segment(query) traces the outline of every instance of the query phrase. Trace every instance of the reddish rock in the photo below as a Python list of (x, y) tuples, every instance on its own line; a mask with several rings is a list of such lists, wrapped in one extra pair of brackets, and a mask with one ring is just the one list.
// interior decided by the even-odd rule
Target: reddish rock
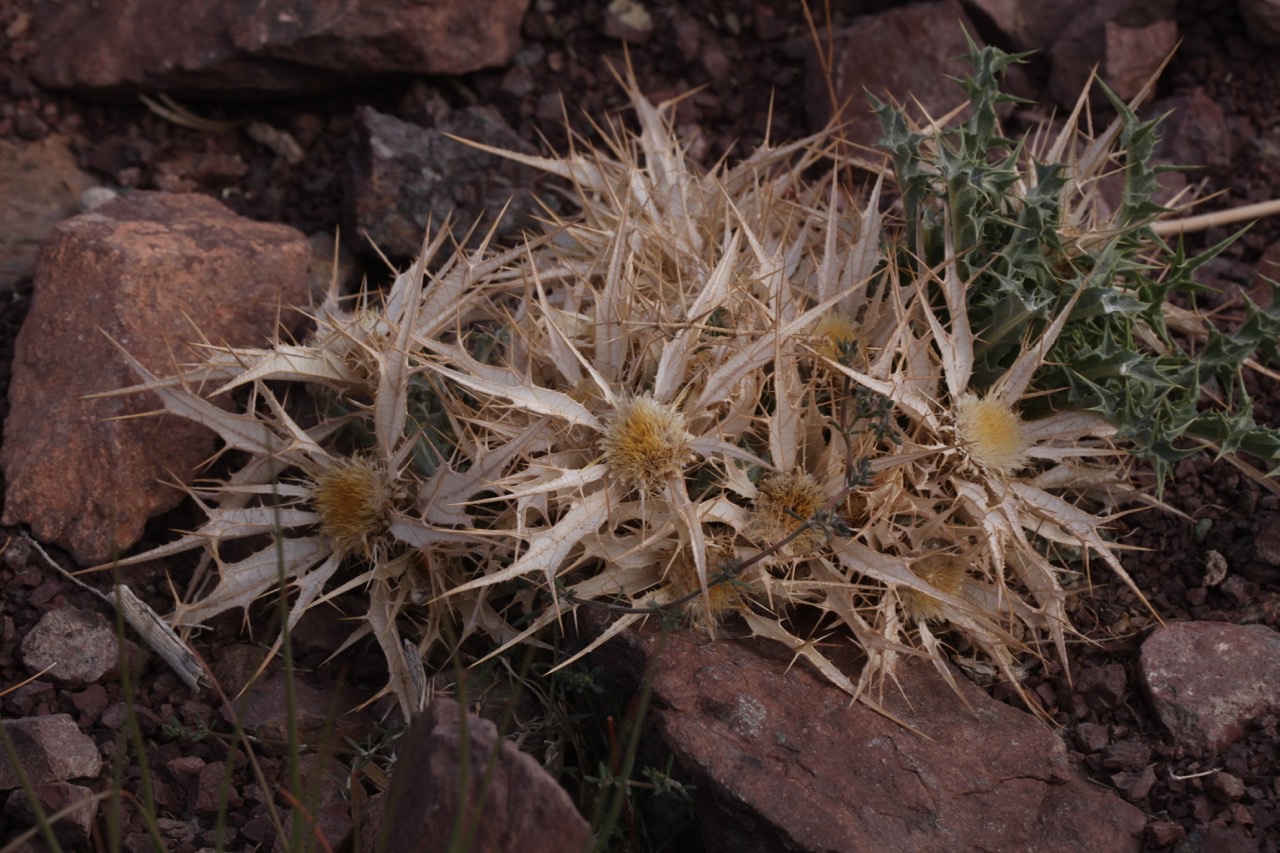
[[(298, 808), (290, 809), (284, 818), (284, 838), (292, 837), (294, 823), (301, 819), (305, 822), (304, 838), (324, 838), (329, 849), (337, 850), (347, 847), (353, 829), (352, 806), (343, 782), (351, 772), (350, 767), (331, 757), (324, 757), (314, 752), (299, 756), (299, 771), (304, 790), (291, 793), (296, 801), (302, 804), (305, 812), (301, 813)], [(282, 766), (279, 781), (279, 789), (287, 789), (291, 783), (291, 773), (287, 765)], [(286, 849), (279, 842), (276, 849)]]
[(260, 346), (274, 333), (279, 306), (294, 306), (308, 306), (308, 244), (304, 235), (286, 226), (251, 222), (207, 197), (135, 193), (59, 224), (39, 260), (31, 311), (18, 335), (0, 465), (5, 469), (6, 490), (3, 524), (29, 524), (35, 537), (65, 546), (81, 564), (100, 564), (137, 541), (149, 516), (178, 504), (183, 493), (163, 483), (187, 481), (216, 448), (216, 436), (205, 427), (171, 416), (128, 418), (160, 407), (156, 398), (146, 395), (85, 399), (139, 382), (108, 335), (154, 372), (170, 373), (175, 360), (186, 359), (182, 345), (201, 334), (211, 341)]
[(6, 200), (0, 207), (0, 292), (11, 290), (17, 282), (32, 274), (39, 249), (57, 223), (78, 212), (81, 194), (93, 186), (96, 180), (79, 169), (64, 137), (48, 137), (37, 143), (18, 146), (0, 139), (0, 197)]
[[(425, 713), (416, 717), (398, 752), (390, 791), (377, 797), (363, 816), (362, 849), (384, 849), (413, 853), (448, 849), (459, 807), (478, 817), (460, 824), (474, 835), (468, 848), (475, 853), (571, 853), (593, 849), (594, 842), (590, 828), (565, 792), (534, 759), (498, 736), (496, 727), (489, 721), (467, 714), (464, 730), (458, 704), (438, 695)], [(463, 784), (462, 745), (469, 744), (469, 776), (464, 803), (459, 801)], [(494, 751), (499, 749), (496, 761), (490, 764)]]
[(943, 851), (983, 849), (1138, 850), (1145, 819), (1140, 811), (1088, 783), (1070, 767), (1062, 740), (1032, 716), (995, 701), (959, 676), (964, 701), (957, 697), (928, 663), (905, 660), (896, 673), (901, 689), (886, 683), (883, 704), (899, 723), (857, 703), (794, 660), (785, 649), (750, 641), (710, 640), (687, 631), (666, 634), (623, 632), (596, 655), (619, 678), (636, 678), (653, 654), (660, 654), (648, 716), (705, 797), (700, 822), (708, 851), (800, 850), (888, 850)]
[[(1054, 100), (1067, 109), (1075, 105), (1093, 69), (1124, 100), (1130, 100), (1176, 46), (1178, 36), (1171, 3), (1136, 4), (1126, 0), (1095, 0), (1086, 4), (1065, 24), (1048, 53), (1050, 65), (1049, 91)], [(1105, 104), (1105, 96), (1098, 90), (1094, 95), (1095, 103)]]
[[(34, 785), (33, 789), (45, 817), (66, 808), (76, 806), (52, 825), (55, 836), (60, 843), (74, 849), (90, 849), (91, 830), (97, 811), (97, 802), (92, 800), (93, 791), (86, 787), (63, 782), (50, 782)], [(35, 819), (26, 791), (16, 790), (11, 793), (5, 804), (5, 813), (28, 825)]]
[(73, 704), (89, 723), (97, 723), (107, 706), (109, 699), (106, 689), (100, 684), (95, 683), (80, 691), (71, 694), (71, 699)]
[[(947, 75), (959, 78), (972, 69), (963, 58), (968, 52), (961, 26), (977, 40), (976, 30), (956, 0), (938, 0), (859, 17), (853, 24), (832, 34), (832, 65), (829, 79), (816, 51), (809, 51), (806, 74), (806, 104), (811, 126), (824, 127), (832, 115), (832, 87), (838, 105), (843, 104), (843, 135), (853, 142), (871, 147), (881, 139), (880, 123), (870, 109), (866, 94), (911, 105), (915, 99), (935, 118), (963, 103), (964, 93)], [(918, 117), (918, 109), (908, 110)]]
[(508, 150), (533, 153), (492, 108), (470, 108), (451, 113), (431, 128), (424, 128), (363, 106), (357, 112), (359, 146), (351, 164), (348, 210), (352, 233), (364, 234), (386, 255), (413, 256), (420, 250), (427, 226), (437, 227), (451, 217), (459, 240), (474, 226), (477, 240), (488, 233), (496, 214), (506, 209), (495, 236), (498, 241), (517, 235), (530, 224), (526, 218), (537, 206), (530, 188), (534, 178), (533, 170), (458, 141), (451, 136)]
[(1105, 82), (1118, 96), (1127, 101), (1136, 96), (1176, 48), (1179, 38), (1176, 21), (1164, 18), (1138, 27), (1123, 26), (1109, 20), (1104, 27), (1106, 64), (1102, 75)]
[[(19, 764), (30, 782), (37, 785), (50, 782), (96, 777), (101, 769), (102, 761), (97, 747), (91, 738), (82, 733), (68, 714), (54, 714), (43, 716), (0, 721), (17, 754)], [(0, 791), (19, 787), (22, 783), (12, 763), (8, 760), (0, 761)]]
[[(362, 740), (373, 725), (367, 713), (354, 710), (368, 699), (351, 688), (337, 688), (324, 691), (295, 678), (292, 688), (293, 709), (290, 715), (286, 699), (286, 676), (282, 669), (272, 668), (248, 685), (234, 703), (240, 725), (274, 750), (282, 750), (292, 733), (301, 742), (313, 744), (326, 736), (339, 745), (346, 739)], [(221, 714), (228, 723), (233, 722), (233, 716), (225, 706)]]
[(42, 4), (37, 22), (32, 77), (52, 88), (109, 89), (140, 86), (170, 91), (289, 93), (330, 89), (335, 85), (350, 85), (362, 75), (401, 73), (420, 75), (461, 74), (506, 63), (520, 48), (520, 25), (529, 0), (319, 0), (305, 4), (281, 0), (265, 0), (248, 4), (201, 0), (185, 3), (179, 16), (165, 0), (105, 0), (93, 3)]
[(1249, 723), (1266, 714), (1280, 712), (1280, 633), (1262, 625), (1239, 625), (1215, 622), (1186, 622), (1172, 624), (1153, 633), (1142, 645), (1140, 661), (1142, 681), (1156, 713), (1177, 743), (1195, 751), (1219, 752), (1243, 736)]
[[(23, 639), (20, 648), (24, 666), (33, 674), (48, 669), (47, 677), (66, 685), (77, 686), (96, 682), (108, 673), (117, 670), (119, 661), (119, 641), (114, 627), (99, 613), (69, 608), (63, 608), (45, 613)], [(106, 707), (104, 694), (102, 706)]]
[(226, 775), (231, 771), (225, 761), (215, 761), (203, 765), (198, 772), (198, 778), (194, 810), (201, 814), (213, 814), (236, 808), (243, 802), (236, 785), (227, 783)]

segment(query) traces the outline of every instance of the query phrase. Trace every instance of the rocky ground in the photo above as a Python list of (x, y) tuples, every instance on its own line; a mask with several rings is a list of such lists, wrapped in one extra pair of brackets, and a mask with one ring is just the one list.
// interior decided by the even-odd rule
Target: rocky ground
[[(1009, 116), (1014, 129), (1046, 115), (1096, 64), (1118, 90), (1131, 95), (1177, 39), (1183, 40), (1157, 86), (1155, 110), (1170, 111), (1162, 155), (1184, 164), (1208, 211), (1274, 198), (1280, 167), (1280, 49), (1257, 44), (1266, 27), (1223, 0), (1155, 4), (1061, 3), (1063, 18), (1003, 16), (1018, 3), (839, 3), (833, 32), (858, 24), (861, 35), (836, 37), (825, 76), (802, 7), (789, 2), (622, 3), (498, 2), (459, 36), (421, 51), (351, 30), (298, 54), (271, 50), (280, 20), (218, 22), (215, 4), (192, 4), (191, 53), (163, 68), (154, 58), (184, 40), (134, 28), (123, 14), (83, 31), (51, 31), (31, 0), (0, 6), (0, 291), (0, 414), (6, 415), (6, 547), (0, 569), (0, 708), (49, 812), (111, 788), (116, 764), (132, 791), (142, 768), (124, 743), (130, 707), (140, 719), (165, 847), (190, 851), (214, 845), (214, 815), (224, 797), (230, 849), (265, 849), (275, 841), (266, 803), (288, 808), (288, 762), (280, 747), (285, 678), (277, 667), (252, 680), (266, 647), (239, 619), (218, 618), (192, 641), (228, 693), (254, 681), (240, 721), (260, 737), (260, 775), (225, 743), (229, 726), (215, 695), (193, 690), (140, 646), (131, 648), (134, 701), (116, 673), (110, 608), (52, 568), (22, 534), (32, 530), (63, 566), (89, 566), (109, 557), (108, 532), (79, 522), (93, 505), (151, 541), (192, 522), (188, 506), (143, 526), (172, 496), (147, 487), (183, 445), (196, 462), (215, 448), (155, 435), (128, 471), (97, 479), (49, 450), (49, 441), (83, 453), (82, 435), (60, 436), (49, 414), (114, 381), (91, 343), (52, 344), (77, 324), (141, 333), (138, 318), (173, 295), (165, 288), (130, 292), (136, 311), (106, 315), (72, 275), (61, 282), (48, 335), (45, 408), (8, 417), (13, 342), (31, 304), (34, 251), (92, 187), (202, 194), (254, 222), (290, 225), (299, 232), (277, 233), (198, 202), (166, 201), (131, 220), (195, 222), (175, 252), (213, 234), (235, 234), (215, 271), (228, 281), (221, 305), (245, 303), (265, 281), (294, 300), (310, 286), (308, 234), (322, 239), (342, 225), (350, 265), (380, 275), (353, 235), (365, 230), (391, 255), (412, 255), (424, 218), (458, 208), (467, 222), (518, 193), (511, 219), (553, 196), (521, 170), (499, 168), (447, 143), (446, 132), (511, 146), (566, 148), (565, 120), (588, 140), (600, 138), (590, 121), (625, 107), (625, 95), (608, 68), (629, 65), (651, 100), (693, 92), (675, 110), (693, 156), (704, 163), (748, 153), (761, 139), (792, 140), (819, 128), (829, 112), (828, 75), (850, 96), (907, 76), (917, 95), (939, 79), (938, 62), (957, 55), (954, 21), (968, 12), (972, 32), (1003, 47), (1041, 49), (1011, 84), (1037, 103)], [(1169, 629), (1163, 629), (1125, 586), (1102, 571), (1074, 601), (1073, 622), (1089, 639), (1071, 646), (1071, 678), (1054, 665), (1031, 667), (1026, 684), (1058, 727), (1056, 734), (1024, 712), (1007, 684), (968, 689), (966, 710), (928, 673), (909, 667), (902, 677), (911, 708), (890, 687), (885, 702), (930, 738), (914, 741), (876, 715), (846, 705), (786, 655), (751, 644), (674, 636), (664, 647), (642, 759), (657, 767), (676, 754), (672, 778), (695, 786), (692, 824), (654, 819), (637, 797), (616, 846), (680, 849), (1017, 849), (1275, 850), (1280, 832), (1280, 491), (1224, 462), (1186, 460), (1165, 495), (1171, 509), (1129, 515), (1114, 535), (1133, 549), (1125, 564)], [(342, 752), (306, 759), (324, 781), (315, 819), (338, 844), (385, 783), (393, 725), (378, 707), (343, 716), (383, 683), (376, 651), (358, 646), (326, 664), (342, 634), (337, 617), (315, 614), (296, 631), (298, 727), (314, 739), (338, 725)], [(1261, 220), (1205, 270), (1205, 281), (1222, 294), (1253, 293), (1280, 255), (1280, 220)], [(630, 636), (600, 660), (600, 685), (624, 694), (660, 639)], [(161, 613), (170, 607), (168, 583), (187, 584), (192, 562), (132, 568), (123, 580)], [(98, 846), (112, 830), (91, 803), (59, 824), (71, 849)], [(560, 774), (588, 813), (581, 776), (598, 772), (537, 742), (539, 761)], [(13, 793), (0, 817), (0, 842), (28, 825), (26, 798)], [(1256, 419), (1280, 423), (1280, 388), (1259, 379)], [(130, 850), (151, 844), (132, 807), (118, 832)], [(57, 473), (16, 483), (22, 455), (42, 456)], [(197, 117), (142, 106), (137, 95), (171, 95)], [(236, 41), (239, 58), (200, 68), (219, 38)], [(222, 308), (220, 335), (248, 334), (246, 318)], [(1229, 235), (1220, 227), (1187, 239), (1201, 249)], [(311, 60), (339, 72), (299, 72)], [(13, 775), (0, 772), (0, 789), (18, 788)]]

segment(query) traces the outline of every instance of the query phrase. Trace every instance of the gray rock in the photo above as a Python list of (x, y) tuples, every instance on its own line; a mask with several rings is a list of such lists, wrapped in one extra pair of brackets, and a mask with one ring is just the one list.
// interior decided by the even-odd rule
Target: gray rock
[(1140, 657), (1141, 678), (1154, 710), (1173, 738), (1186, 748), (1206, 753), (1219, 752), (1243, 736), (1249, 723), (1260, 716), (1280, 711), (1280, 633), (1262, 625), (1239, 625), (1215, 622), (1182, 622), (1156, 630), (1143, 644)]
[(960, 676), (961, 700), (927, 662), (905, 660), (880, 699), (892, 719), (858, 703), (794, 660), (786, 650), (752, 641), (712, 640), (690, 632), (638, 633), (627, 631), (596, 652), (597, 660), (618, 678), (633, 679), (659, 654), (648, 716), (704, 796), (700, 824), (709, 851), (760, 851), (1041, 849), (1046, 850), (1138, 850), (1146, 817), (1116, 796), (1092, 786), (1070, 766), (1062, 739), (1031, 715), (995, 701)]
[(276, 330), (277, 316), (296, 324), (302, 318), (290, 306), (309, 306), (307, 238), (292, 228), (243, 219), (209, 197), (134, 193), (60, 224), (39, 258), (31, 310), (17, 338), (4, 443), (0, 453), (6, 484), (3, 524), (29, 524), (35, 537), (64, 546), (83, 565), (100, 564), (137, 541), (149, 516), (177, 505), (183, 494), (165, 483), (187, 482), (216, 448), (216, 437), (208, 428), (170, 415), (129, 418), (161, 407), (148, 395), (86, 399), (139, 382), (112, 341), (116, 341), (153, 372), (167, 376), (177, 361), (190, 360), (183, 344), (200, 338), (244, 346), (264, 345)]
[(453, 136), (503, 149), (531, 153), (528, 147), (492, 108), (470, 108), (451, 113), (430, 129), (363, 107), (357, 111), (359, 146), (351, 165), (348, 215), (354, 233), (366, 236), (386, 255), (412, 257), (419, 251), (429, 223), (434, 229), (451, 217), (455, 235), (461, 240), (474, 225), (476, 239), (486, 236), (496, 214), (509, 204), (495, 236), (499, 243), (529, 225), (525, 218), (536, 206), (530, 188), (534, 179), (533, 170), (496, 155), (487, 153), (448, 137)]
[[(81, 778), (95, 778), (101, 770), (102, 762), (99, 751), (92, 738), (82, 733), (67, 713), (0, 721), (17, 754), (19, 764), (30, 782), (35, 785)], [(9, 760), (0, 761), (0, 791), (20, 787), (22, 782), (17, 771)]]
[(64, 684), (76, 686), (91, 684), (118, 668), (119, 640), (114, 628), (106, 619), (97, 613), (68, 608), (46, 612), (22, 640), (20, 649), (24, 665), (32, 674), (50, 668), (47, 676)]
[(520, 27), (529, 0), (319, 0), (304, 4), (283, 0), (242, 3), (200, 0), (184, 3), (179, 16), (165, 0), (104, 0), (92, 3), (56, 3), (40, 5), (31, 73), (36, 81), (50, 88), (112, 90), (141, 87), (174, 92), (213, 92), (296, 93), (329, 90), (374, 74), (453, 75), (505, 64), (520, 48)]

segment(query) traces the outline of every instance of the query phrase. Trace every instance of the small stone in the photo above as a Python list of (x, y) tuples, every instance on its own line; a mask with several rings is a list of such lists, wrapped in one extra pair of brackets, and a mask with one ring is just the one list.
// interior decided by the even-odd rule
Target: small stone
[[(97, 811), (97, 803), (92, 799), (93, 791), (89, 788), (60, 781), (33, 785), (33, 789), (42, 811), (47, 816), (77, 804), (52, 825), (54, 835), (61, 844), (77, 849), (89, 849), (92, 827)], [(31, 823), (35, 819), (25, 790), (14, 790), (5, 803), (5, 813), (24, 823)]]
[(227, 808), (237, 808), (243, 802), (239, 792), (234, 784), (224, 786), (224, 777), (230, 770), (224, 760), (206, 763), (199, 771), (197, 792), (194, 808), (198, 814), (213, 814)]
[(1140, 771), (1119, 773), (1115, 774), (1111, 777), (1113, 785), (1124, 794), (1130, 802), (1137, 802), (1146, 798), (1155, 784), (1156, 778), (1153, 766), (1149, 765)]
[(21, 642), (21, 652), (24, 665), (33, 673), (48, 670), (48, 677), (64, 684), (77, 685), (95, 683), (109, 672), (116, 670), (119, 662), (119, 641), (114, 629), (99, 613), (67, 608), (47, 612)]
[(1077, 681), (1078, 691), (1086, 695), (1091, 706), (1098, 710), (1109, 710), (1119, 706), (1124, 700), (1127, 694), (1127, 676), (1124, 666), (1120, 664), (1108, 664), (1086, 670), (1080, 675)]
[(173, 775), (178, 778), (193, 777), (198, 776), (206, 765), (205, 761), (197, 756), (180, 756), (166, 762), (166, 766)]
[(1245, 795), (1245, 786), (1242, 779), (1230, 773), (1219, 771), (1209, 777), (1207, 786), (1209, 793), (1222, 802), (1228, 803), (1239, 800)]
[(1103, 766), (1108, 769), (1134, 772), (1139, 770), (1149, 763), (1151, 756), (1151, 749), (1147, 744), (1133, 740), (1127, 740), (1112, 744), (1104, 750), (1102, 761)]
[(1184, 622), (1171, 624), (1154, 632), (1143, 644), (1140, 657), (1141, 677), (1156, 714), (1178, 743), (1201, 752), (1219, 752), (1242, 737), (1249, 723), (1265, 714), (1280, 712), (1280, 633), (1262, 625), (1239, 625), (1217, 622)]
[[(96, 777), (102, 766), (101, 756), (93, 739), (82, 733), (68, 714), (54, 714), (44, 716), (0, 721), (17, 754), (19, 763), (32, 784)], [(0, 791), (19, 787), (21, 782), (11, 762), (0, 760)]]
[(1081, 752), (1088, 753), (1098, 752), (1107, 746), (1109, 739), (1109, 734), (1107, 726), (1099, 724), (1086, 722), (1078, 725), (1074, 733), (1074, 741), (1077, 747)]
[(100, 684), (95, 683), (90, 685), (84, 690), (71, 694), (71, 699), (73, 704), (79, 712), (83, 714), (90, 723), (97, 723), (108, 704), (109, 698), (106, 689)]

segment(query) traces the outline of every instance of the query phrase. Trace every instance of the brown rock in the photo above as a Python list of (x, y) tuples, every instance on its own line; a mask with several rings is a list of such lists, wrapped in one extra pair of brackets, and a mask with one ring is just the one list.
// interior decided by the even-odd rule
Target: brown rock
[(77, 686), (96, 682), (106, 674), (117, 669), (119, 660), (119, 642), (114, 627), (98, 613), (69, 608), (46, 612), (23, 639), (20, 648), (24, 666), (33, 674), (49, 668), (48, 677), (64, 684)]
[[(937, 0), (857, 18), (853, 24), (833, 33), (830, 81), (837, 103), (843, 105), (844, 135), (855, 143), (872, 146), (882, 137), (879, 121), (870, 110), (866, 94), (910, 105), (915, 98), (936, 118), (964, 102), (963, 90), (945, 76), (962, 77), (970, 68), (963, 58), (968, 51), (961, 26), (971, 34), (977, 32), (956, 0)], [(833, 113), (826, 71), (816, 52), (811, 49), (807, 60), (806, 79), (807, 110), (811, 126), (824, 127)]]
[(420, 75), (455, 75), (504, 64), (520, 49), (520, 24), (529, 0), (320, 0), (302, 5), (286, 0), (266, 0), (248, 4), (201, 0), (185, 3), (179, 16), (165, 0), (105, 0), (93, 3), (42, 4), (31, 71), (35, 80), (52, 88), (113, 89), (138, 86), (173, 91), (292, 93), (330, 89), (336, 84), (349, 85), (361, 76), (393, 72)]
[[(97, 811), (97, 803), (92, 800), (93, 791), (86, 787), (63, 782), (50, 782), (34, 785), (33, 789), (42, 811), (46, 817), (63, 809), (80, 803), (52, 825), (55, 836), (60, 843), (76, 849), (89, 849), (92, 825)], [(34, 817), (27, 794), (20, 789), (11, 793), (5, 805), (5, 813), (27, 824), (33, 823)]]
[(1172, 624), (1153, 633), (1142, 645), (1140, 660), (1142, 680), (1155, 712), (1177, 742), (1195, 751), (1218, 752), (1241, 738), (1251, 720), (1280, 710), (1280, 633), (1262, 625), (1238, 625), (1214, 622), (1186, 622)]
[[(96, 777), (101, 769), (101, 756), (93, 740), (81, 732), (68, 714), (54, 714), (43, 716), (0, 721), (17, 754), (19, 764), (30, 782), (35, 785), (78, 778)], [(22, 783), (17, 771), (9, 760), (0, 761), (0, 791), (19, 787)]]
[(47, 137), (38, 143), (18, 146), (0, 139), (0, 195), (5, 201), (0, 207), (0, 292), (11, 290), (17, 282), (32, 274), (39, 249), (57, 223), (78, 212), (81, 193), (95, 185), (94, 178), (78, 169), (74, 155), (68, 150), (66, 137)]
[[(276, 668), (268, 671), (248, 686), (234, 704), (241, 725), (272, 749), (282, 750), (292, 733), (300, 742), (314, 744), (327, 737), (334, 743), (341, 744), (345, 738), (362, 740), (373, 725), (365, 712), (353, 710), (367, 699), (351, 688), (336, 688), (324, 691), (296, 678), (292, 686), (293, 714), (288, 711), (286, 696), (286, 676), (283, 670)], [(233, 715), (224, 707), (221, 714), (227, 722), (233, 722)]]
[(1103, 77), (1108, 86), (1121, 98), (1127, 101), (1135, 97), (1175, 49), (1179, 39), (1177, 25), (1173, 19), (1157, 20), (1139, 28), (1122, 26), (1113, 21), (1106, 22), (1104, 29), (1105, 36), (1106, 62)]
[(626, 631), (596, 654), (616, 677), (634, 679), (653, 655), (660, 655), (649, 714), (666, 743), (706, 797), (700, 819), (707, 848), (714, 851), (839, 850), (1108, 849), (1137, 850), (1146, 818), (1114, 795), (1095, 789), (1070, 768), (1063, 741), (1032, 716), (998, 703), (960, 677), (966, 707), (928, 663), (905, 661), (896, 672), (903, 695), (886, 685), (883, 706), (899, 723), (857, 703), (801, 665), (785, 650), (749, 641), (712, 640), (685, 631), (658, 636)]
[[(1124, 100), (1132, 98), (1150, 75), (1168, 55), (1177, 41), (1176, 24), (1173, 20), (1174, 4), (1168, 0), (1153, 2), (1133, 0), (1089, 0), (1064, 24), (1048, 53), (1050, 64), (1049, 92), (1055, 101), (1067, 108), (1074, 106), (1093, 70), (1097, 68), (1102, 79)], [(1098, 90), (1092, 95), (1096, 104), (1106, 104), (1105, 96)]]
[[(284, 839), (277, 839), (277, 850), (287, 849), (282, 842), (292, 836), (294, 824), (301, 818), (305, 823), (304, 837), (311, 838), (323, 837), (327, 843), (327, 849), (338, 850), (347, 846), (353, 828), (352, 809), (343, 781), (351, 772), (350, 767), (331, 757), (324, 757), (314, 752), (299, 756), (299, 772), (304, 786), (302, 792), (294, 792), (294, 798), (305, 807), (301, 812), (297, 808), (289, 810), (284, 820)], [(287, 765), (281, 767), (280, 788), (289, 788), (291, 773)]]
[(1240, 14), (1246, 25), (1245, 29), (1251, 39), (1260, 45), (1272, 48), (1280, 47), (1280, 0), (1239, 0), (1238, 6)]
[[(461, 826), (475, 833), (468, 848), (475, 853), (571, 853), (592, 849), (594, 840), (587, 822), (579, 815), (568, 795), (533, 758), (498, 736), (496, 727), (489, 721), (467, 714), (464, 729), (458, 704), (438, 695), (425, 713), (416, 717), (397, 757), (396, 769), (387, 796), (364, 815), (363, 849), (386, 849), (410, 853), (447, 849), (459, 808), (476, 815), (476, 819), (463, 819)], [(469, 749), (469, 776), (464, 787), (461, 751), (465, 743)], [(386, 847), (376, 846), (381, 826)], [(495, 750), (500, 750), (491, 770), (486, 769)], [(460, 791), (466, 789), (465, 802), (460, 802)]]
[(487, 235), (495, 214), (507, 208), (495, 236), (499, 242), (529, 225), (525, 218), (536, 206), (531, 189), (533, 170), (448, 137), (452, 136), (504, 149), (532, 153), (528, 147), (492, 108), (470, 108), (450, 113), (433, 128), (424, 128), (363, 106), (357, 112), (359, 147), (351, 165), (348, 215), (354, 232), (366, 236), (387, 255), (409, 257), (419, 252), (426, 229), (452, 219), (459, 240), (475, 225), (476, 240)]
[(139, 382), (107, 335), (154, 372), (170, 373), (183, 343), (201, 334), (215, 342), (261, 346), (275, 330), (278, 306), (307, 305), (309, 248), (305, 237), (290, 227), (247, 221), (208, 197), (135, 193), (59, 224), (39, 261), (31, 311), (17, 338), (5, 439), (0, 455), (6, 481), (4, 524), (29, 524), (36, 537), (65, 546), (81, 564), (100, 564), (137, 541), (149, 516), (178, 504), (182, 493), (160, 482), (186, 481), (215, 448), (215, 434), (200, 425), (169, 416), (113, 420), (158, 409), (158, 401), (146, 395), (84, 399)]

